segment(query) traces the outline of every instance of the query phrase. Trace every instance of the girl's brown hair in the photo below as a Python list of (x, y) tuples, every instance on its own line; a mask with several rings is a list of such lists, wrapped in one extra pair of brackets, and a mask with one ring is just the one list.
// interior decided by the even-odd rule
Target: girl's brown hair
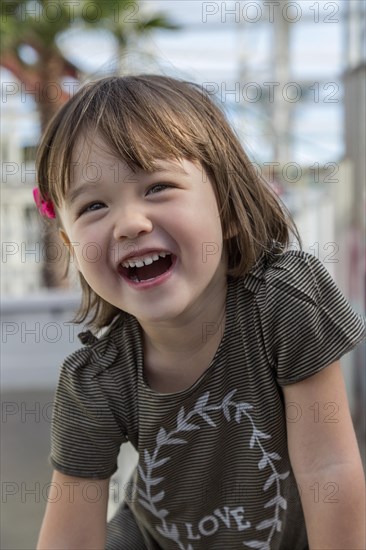
[[(199, 162), (213, 183), (221, 218), (225, 249), (228, 259), (228, 275), (235, 277), (244, 276), (267, 250), (282, 252), (290, 246), (292, 232), (302, 249), (301, 237), (289, 211), (268, 184), (255, 170), (220, 108), (213, 101), (208, 93), (197, 84), (157, 75), (140, 75), (121, 77), (109, 77), (85, 85), (62, 107), (49, 124), (38, 149), (37, 168), (40, 193), (45, 198), (50, 198), (58, 209), (70, 186), (72, 157), (76, 142), (81, 135), (99, 135), (117, 156), (133, 170), (140, 169), (154, 171), (156, 159), (187, 159)], [(120, 310), (102, 299), (90, 287), (79, 272), (82, 294), (82, 303), (73, 322), (82, 323), (91, 312), (92, 317), (87, 324), (99, 329), (109, 324)], [(62, 228), (58, 214), (55, 221)], [(64, 275), (68, 273), (70, 257)]]

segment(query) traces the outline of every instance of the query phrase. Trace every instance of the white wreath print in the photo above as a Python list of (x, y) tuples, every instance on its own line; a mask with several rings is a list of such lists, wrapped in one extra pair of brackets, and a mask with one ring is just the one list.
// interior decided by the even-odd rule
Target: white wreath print
[(147, 490), (137, 489), (140, 496), (139, 502), (157, 518), (162, 522), (156, 527), (157, 531), (165, 537), (175, 542), (180, 550), (193, 550), (192, 545), (185, 546), (181, 541), (179, 532), (175, 523), (169, 524), (165, 519), (169, 512), (165, 508), (158, 509), (156, 505), (165, 497), (164, 489), (153, 496), (152, 489), (163, 481), (164, 477), (154, 477), (152, 472), (170, 460), (170, 457), (158, 459), (162, 447), (168, 445), (181, 445), (188, 442), (184, 439), (175, 437), (178, 433), (200, 429), (200, 426), (190, 422), (194, 416), (200, 416), (210, 427), (217, 427), (210, 417), (209, 412), (221, 410), (229, 423), (231, 419), (229, 407), (235, 408), (235, 421), (239, 424), (243, 416), (249, 420), (253, 429), (249, 445), (252, 450), (256, 444), (263, 454), (258, 464), (259, 470), (263, 470), (266, 466), (270, 468), (271, 472), (263, 487), (263, 491), (267, 491), (276, 482), (276, 495), (265, 504), (264, 508), (274, 507), (273, 517), (261, 521), (256, 527), (258, 531), (269, 529), (266, 540), (258, 540), (242, 541), (245, 546), (261, 550), (270, 550), (270, 544), (275, 532), (281, 532), (282, 523), (279, 518), (280, 508), (286, 510), (287, 502), (280, 492), (280, 481), (288, 477), (289, 471), (279, 474), (274, 463), (282, 458), (276, 452), (267, 452), (262, 445), (261, 440), (271, 439), (270, 435), (264, 433), (257, 429), (248, 411), (254, 407), (246, 402), (236, 403), (231, 400), (237, 390), (235, 389), (226, 395), (220, 405), (208, 405), (209, 392), (204, 393), (196, 402), (194, 409), (186, 414), (183, 405), (177, 416), (176, 428), (168, 432), (161, 426), (156, 439), (156, 446), (151, 456), (147, 449), (144, 450), (144, 459), (146, 466), (145, 472), (139, 464), (138, 470)]

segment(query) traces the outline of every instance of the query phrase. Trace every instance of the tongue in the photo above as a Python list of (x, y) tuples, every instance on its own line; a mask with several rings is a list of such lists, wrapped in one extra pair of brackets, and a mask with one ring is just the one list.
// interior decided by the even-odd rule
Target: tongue
[(134, 270), (134, 272), (140, 280), (145, 280), (153, 278), (158, 276), (165, 272), (171, 265), (171, 256), (167, 256), (164, 258), (160, 258), (156, 261), (149, 265), (145, 265), (139, 268), (137, 266)]

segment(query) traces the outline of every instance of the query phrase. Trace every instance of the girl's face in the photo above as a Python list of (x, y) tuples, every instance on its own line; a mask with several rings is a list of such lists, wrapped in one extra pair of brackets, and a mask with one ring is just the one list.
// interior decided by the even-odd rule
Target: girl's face
[[(95, 293), (111, 304), (145, 322), (172, 321), (197, 313), (210, 300), (215, 299), (215, 291), (222, 288), (227, 272), (226, 256), (223, 252), (223, 237), (218, 208), (212, 184), (200, 165), (184, 159), (180, 162), (163, 160), (159, 162), (159, 170), (153, 173), (141, 171), (132, 172), (127, 165), (108, 152), (107, 147), (102, 141), (95, 141), (91, 149), (83, 140), (79, 140), (74, 156), (72, 179), (68, 193), (60, 208), (60, 215), (65, 231), (61, 231), (62, 238), (69, 247), (77, 267)], [(160, 260), (140, 270), (120, 267), (128, 254), (131, 259), (152, 257), (154, 251), (171, 252), (172, 266), (169, 259)], [(142, 282), (129, 280), (129, 275), (136, 279), (136, 273)]]

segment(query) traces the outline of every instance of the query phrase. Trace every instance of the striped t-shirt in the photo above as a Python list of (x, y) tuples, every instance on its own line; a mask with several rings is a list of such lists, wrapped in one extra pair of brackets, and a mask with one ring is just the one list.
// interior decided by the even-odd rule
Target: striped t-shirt
[(246, 276), (238, 278), (227, 276), (226, 321), (220, 344), (209, 367), (190, 388), (176, 393), (162, 394), (151, 389), (144, 378), (142, 329), (135, 317), (121, 312), (104, 335), (97, 339), (89, 330), (78, 335), (84, 347), (70, 355), (63, 363), (55, 398), (50, 461), (54, 468), (68, 475), (102, 479), (110, 476), (117, 470), (117, 456), (123, 443), (129, 440), (139, 453), (139, 462), (125, 501), (108, 527), (107, 550), (179, 549), (186, 550), (217, 550), (247, 548), (274, 550), (304, 550), (308, 548), (304, 518), (297, 485), (290, 464), (286, 439), (286, 414), (281, 386), (294, 383), (313, 375), (355, 347), (366, 335), (365, 319), (353, 310), (322, 263), (315, 257), (302, 251), (288, 251), (280, 256), (270, 253), (262, 257)]

